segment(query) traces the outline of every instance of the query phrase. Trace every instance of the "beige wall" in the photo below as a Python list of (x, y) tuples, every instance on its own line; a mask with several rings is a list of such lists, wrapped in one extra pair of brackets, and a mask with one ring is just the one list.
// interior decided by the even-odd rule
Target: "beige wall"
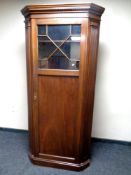
[[(131, 0), (122, 1), (124, 0), (95, 0), (90, 2), (96, 3), (105, 7), (106, 9), (103, 15), (101, 24), (99, 53), (97, 74), (96, 87), (94, 110), (94, 115), (92, 136), (95, 137), (131, 141), (131, 48), (131, 9)], [(20, 12), (21, 8), (27, 4), (32, 4), (37, 3), (41, 4), (46, 3), (64, 3), (64, 1), (56, 0), (58, 1), (52, 0), (49, 1), (45, 0), (8, 0), (0, 0), (0, 83), (1, 81), (0, 90), (0, 127), (16, 128), (21, 129), (28, 129), (27, 110), (26, 66), (25, 57), (25, 46), (24, 23), (23, 24), (24, 19)], [(70, 1), (65, 0), (66, 3), (73, 2), (79, 2), (81, 1)], [(89, 2), (83, 0), (82, 2)]]

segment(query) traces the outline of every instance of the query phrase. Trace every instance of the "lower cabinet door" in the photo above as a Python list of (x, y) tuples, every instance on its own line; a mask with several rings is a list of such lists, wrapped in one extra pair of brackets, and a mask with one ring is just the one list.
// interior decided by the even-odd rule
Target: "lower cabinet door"
[(77, 130), (76, 125), (78, 113), (78, 93), (79, 79), (78, 77), (64, 76), (48, 76), (42, 75), (44, 76), (38, 76), (38, 128), (39, 156), (42, 157), (51, 158), (55, 159), (74, 160), (74, 159), (76, 155), (76, 150)]

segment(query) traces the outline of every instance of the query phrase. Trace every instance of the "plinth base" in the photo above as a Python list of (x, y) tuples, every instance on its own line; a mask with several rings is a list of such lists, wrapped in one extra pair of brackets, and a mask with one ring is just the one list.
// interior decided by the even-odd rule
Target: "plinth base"
[(79, 164), (77, 163), (73, 163), (61, 161), (57, 160), (45, 159), (33, 156), (34, 155), (29, 154), (29, 157), (32, 163), (37, 165), (49, 167), (59, 168), (64, 169), (76, 171), (80, 171), (84, 169), (89, 166), (90, 162), (90, 161), (89, 159)]

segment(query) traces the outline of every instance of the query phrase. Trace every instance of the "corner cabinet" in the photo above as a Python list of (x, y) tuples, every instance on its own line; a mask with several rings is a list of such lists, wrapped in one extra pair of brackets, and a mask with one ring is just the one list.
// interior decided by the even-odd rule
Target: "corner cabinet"
[(80, 171), (89, 165), (92, 121), (96, 70), (98, 47), (100, 20), (101, 16), (104, 10), (104, 8), (91, 3), (87, 3), (85, 4), (43, 5), (30, 5), (23, 8), (21, 13), (25, 16), (26, 36), (26, 48), (27, 66), (28, 88), (29, 128), (30, 151), (29, 156), (32, 162), (35, 164)]

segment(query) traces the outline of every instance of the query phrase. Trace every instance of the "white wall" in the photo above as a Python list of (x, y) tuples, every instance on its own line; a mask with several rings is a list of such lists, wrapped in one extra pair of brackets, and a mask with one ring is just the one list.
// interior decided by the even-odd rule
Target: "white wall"
[[(131, 1), (129, 0), (124, 1), (122, 0), (113, 1), (107, 0), (95, 0), (90, 2), (96, 3), (105, 7), (106, 9), (103, 15), (101, 24), (99, 53), (97, 73), (96, 88), (94, 110), (94, 115), (92, 135), (94, 137), (113, 139), (131, 141), (131, 75), (131, 53), (130, 49), (131, 45)], [(42, 3), (55, 3), (55, 0), (36, 0), (4, 0), (6, 1), (0, 0), (0, 71), (0, 111), (0, 127), (24, 129), (28, 129), (27, 108), (26, 67), (25, 56), (25, 43), (24, 22), (24, 18), (19, 11), (27, 4)], [(64, 3), (64, 1), (57, 0), (57, 3)], [(66, 4), (74, 1), (65, 0)], [(77, 0), (73, 2), (81, 2)], [(82, 2), (88, 2), (83, 0)]]

